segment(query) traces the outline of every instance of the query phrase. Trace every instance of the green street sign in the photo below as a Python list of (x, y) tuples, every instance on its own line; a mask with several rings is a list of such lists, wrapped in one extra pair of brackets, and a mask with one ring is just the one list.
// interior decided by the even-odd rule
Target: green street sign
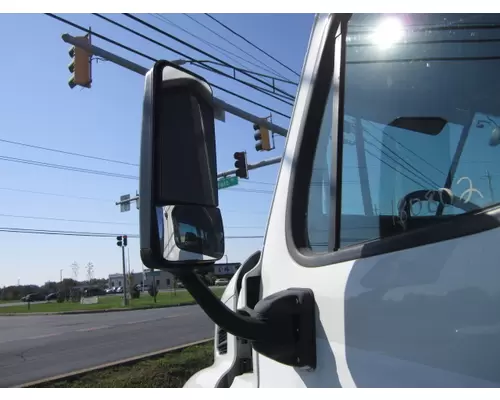
[(149, 277), (153, 277), (160, 276), (160, 272), (159, 270), (157, 271), (146, 271), (145, 274), (147, 278)]
[(225, 177), (218, 180), (218, 189), (222, 189), (230, 187), (235, 186), (238, 184), (238, 177), (234, 176), (230, 177)]

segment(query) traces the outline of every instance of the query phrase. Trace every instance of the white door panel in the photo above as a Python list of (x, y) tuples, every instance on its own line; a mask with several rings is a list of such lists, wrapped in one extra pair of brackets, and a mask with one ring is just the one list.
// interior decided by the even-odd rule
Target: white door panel
[[(262, 274), (265, 289), (264, 296), (291, 287), (313, 288), (319, 312), (317, 324), (317, 348), (318, 366), (314, 373), (284, 366), (260, 355), (260, 387), (307, 386), (334, 387), (340, 385), (344, 387), (463, 387), (500, 386), (500, 312), (500, 271), (495, 250), (500, 240), (500, 230), (496, 229), (471, 236), (384, 255), (317, 268), (299, 267), (283, 250), (286, 240), (274, 241), (264, 256)], [(272, 279), (277, 273), (280, 279)]]
[[(345, 98), (340, 99), (334, 71), (342, 36), (336, 30), (323, 49), (320, 45), (328, 27), (325, 19), (320, 19), (310, 42), (316, 46), (307, 58), (288, 136), (262, 254), (262, 297), (293, 287), (313, 289), (317, 306), (317, 367), (314, 371), (298, 370), (259, 356), (260, 387), (500, 387), (500, 219), (498, 210), (500, 187), (500, 148), (491, 139), (500, 128), (500, 101), (491, 87), (500, 84), (494, 65), (472, 59), (493, 56), (494, 48), (486, 44), (472, 46), (458, 39), (470, 36), (470, 32), (455, 32), (442, 26), (449, 16), (440, 14), (410, 15), (403, 22), (437, 29), (407, 30), (404, 43), (384, 50), (359, 33), (360, 26), (373, 27), (386, 16), (355, 14), (347, 24), (346, 59), (344, 87)], [(442, 123), (434, 132), (419, 123), (439, 116)], [(488, 40), (493, 33), (484, 30), (474, 34)], [(482, 86), (465, 79), (471, 75), (484, 82)], [(446, 62), (426, 61), (426, 57), (445, 58)], [(473, 18), (486, 23), (490, 16), (477, 15)], [(335, 125), (337, 112), (347, 123)], [(447, 43), (453, 32), (458, 42)], [(444, 189), (445, 197), (433, 197)], [(295, 241), (307, 252), (295, 248)]]

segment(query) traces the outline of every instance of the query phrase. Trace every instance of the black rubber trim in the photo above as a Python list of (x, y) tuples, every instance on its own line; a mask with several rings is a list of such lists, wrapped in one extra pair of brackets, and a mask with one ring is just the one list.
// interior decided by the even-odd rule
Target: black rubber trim
[(347, 30), (347, 24), (349, 16), (345, 16), (341, 20), (336, 32), (335, 33), (333, 63), (333, 68), (332, 85), (336, 90), (333, 97), (332, 124), (332, 151), (335, 161), (331, 163), (331, 175), (334, 179), (335, 184), (330, 183), (330, 227), (335, 227), (329, 231), (328, 246), (328, 251), (335, 251), (339, 249), (340, 245), (341, 204), (342, 196), (342, 185), (337, 183), (342, 182), (343, 168), (343, 144), (344, 130), (343, 126), (344, 118), (345, 66), (345, 50)]
[(261, 256), (261, 251), (259, 250), (255, 252), (246, 260), (245, 260), (242, 266), (236, 282), (237, 293), (238, 297), (241, 290), (242, 282), (244, 275), (249, 271), (256, 266)]
[[(285, 228), (287, 248), (292, 259), (300, 265), (306, 267), (319, 267), (408, 249), (471, 235), (500, 227), (500, 206), (496, 205), (485, 209), (456, 216), (450, 220), (427, 227), (413, 230), (390, 237), (357, 244), (333, 252), (315, 253), (309, 248), (307, 229), (307, 217), (308, 195), (316, 147), (319, 135), (322, 118), (328, 94), (329, 86), (328, 82), (332, 82), (335, 53), (335, 34), (343, 21), (347, 21), (350, 15), (342, 14), (333, 14), (328, 22), (320, 49), (321, 59), (313, 74), (314, 84), (311, 96), (306, 106), (308, 110), (305, 119), (304, 128), (299, 132), (294, 155), (291, 164), (291, 172), (287, 203)], [(339, 233), (337, 221), (331, 228), (333, 232)], [(333, 243), (339, 242), (336, 234)], [(334, 94), (334, 101), (339, 93)], [(335, 188), (336, 182), (331, 183)], [(339, 123), (343, 119), (338, 117)]]
[[(314, 83), (308, 105), (308, 111), (305, 116), (305, 122), (299, 136), (296, 146), (297, 150), (294, 155), (291, 167), (290, 185), (288, 195), (286, 211), (287, 212), (285, 226), (287, 244), (290, 250), (309, 247), (309, 241), (307, 233), (307, 216), (308, 198), (309, 184), (312, 172), (314, 157), (326, 101), (327, 101), (333, 74), (333, 68), (335, 33), (339, 23), (334, 16), (330, 16), (320, 46), (321, 57), (316, 70), (310, 78)], [(302, 118), (302, 114), (298, 114), (294, 118)], [(294, 251), (300, 257), (300, 253)]]

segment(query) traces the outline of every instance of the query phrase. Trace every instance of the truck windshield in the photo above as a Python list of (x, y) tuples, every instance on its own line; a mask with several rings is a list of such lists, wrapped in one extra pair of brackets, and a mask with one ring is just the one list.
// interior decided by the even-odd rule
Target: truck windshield
[[(497, 93), (500, 81), (497, 71), (500, 64), (500, 16), (493, 14), (413, 14), (405, 15), (369, 14), (354, 14), (349, 22), (346, 40), (346, 57), (342, 183), (341, 245), (345, 246), (396, 234), (409, 229), (448, 220), (453, 217), (497, 204), (500, 200), (500, 98)], [(333, 88), (324, 114), (309, 197), (308, 217), (311, 246), (324, 250), (327, 240), (325, 236), (330, 192), (332, 154), (330, 143), (332, 130), (331, 113)], [(390, 126), (394, 120), (414, 117), (441, 118), (444, 122), (439, 134), (428, 134), (415, 129)]]

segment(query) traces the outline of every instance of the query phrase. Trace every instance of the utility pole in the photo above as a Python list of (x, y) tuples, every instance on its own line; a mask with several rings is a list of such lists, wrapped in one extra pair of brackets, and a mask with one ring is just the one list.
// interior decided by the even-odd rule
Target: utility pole
[(62, 276), (63, 269), (60, 269), (60, 281), (61, 283), (63, 279)]
[(126, 266), (125, 255), (125, 247), (127, 244), (127, 237), (128, 236), (124, 235), (122, 236), (118, 236), (117, 239), (117, 244), (120, 248), (121, 246), (122, 256), (122, 260), (123, 278), (124, 276), (123, 282), (124, 304), (124, 306), (128, 306), (127, 287), (128, 289), (127, 280)]
[(122, 247), (122, 261), (124, 280), (123, 284), (124, 298), (124, 305), (127, 306), (128, 306), (128, 299), (127, 292), (128, 288), (127, 281), (126, 269), (125, 256), (125, 250), (123, 246)]
[(127, 258), (128, 270), (129, 274), (131, 273), (130, 258), (130, 254), (128, 246), (127, 248)]

